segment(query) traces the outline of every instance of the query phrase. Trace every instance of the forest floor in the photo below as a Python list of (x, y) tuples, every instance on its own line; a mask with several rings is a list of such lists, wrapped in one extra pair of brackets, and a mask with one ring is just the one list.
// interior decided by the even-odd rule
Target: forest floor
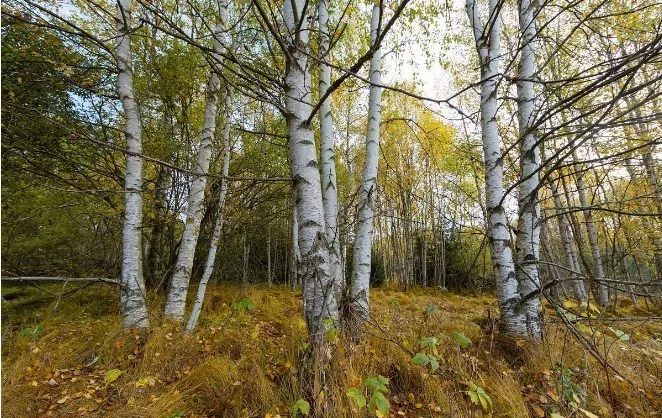
[[(302, 316), (302, 294), (283, 287), (210, 286), (203, 315), (195, 333), (184, 336), (174, 324), (163, 324), (158, 316), (151, 317), (152, 329), (148, 334), (121, 330), (117, 289), (97, 283), (63, 298), (54, 311), (60, 286), (28, 287), (2, 286), (2, 417), (83, 416), (134, 417), (285, 417), (302, 408), (298, 379), (299, 355), (305, 347), (306, 328)], [(660, 308), (636, 309), (625, 299), (615, 312), (603, 313), (591, 306), (582, 309), (570, 303), (565, 307), (587, 316), (581, 321), (569, 313), (564, 314), (577, 324), (576, 333), (586, 340), (583, 347), (549, 306), (545, 307), (545, 341), (532, 347), (523, 341), (506, 340), (489, 329), (496, 310), (495, 298), (489, 295), (462, 295), (426, 288), (406, 292), (374, 289), (371, 295), (374, 320), (364, 341), (357, 345), (335, 341), (325, 397), (330, 417), (375, 416), (367, 407), (358, 408), (362, 395), (371, 400), (377, 378), (386, 383), (381, 389), (390, 405), (390, 417), (561, 417), (662, 416), (662, 322), (643, 318), (660, 316)], [(151, 312), (160, 312), (163, 296), (150, 297)]]

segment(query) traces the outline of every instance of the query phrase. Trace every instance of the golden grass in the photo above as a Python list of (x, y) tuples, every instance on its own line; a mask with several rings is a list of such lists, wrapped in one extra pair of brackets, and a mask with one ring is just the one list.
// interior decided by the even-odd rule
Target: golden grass
[[(151, 319), (153, 327), (149, 334), (121, 330), (115, 293), (104, 290), (85, 289), (63, 301), (52, 317), (50, 301), (40, 303), (35, 292), (3, 304), (2, 403), (4, 417), (78, 416), (109, 417), (239, 417), (290, 416), (290, 406), (301, 397), (298, 379), (299, 353), (307, 339), (300, 293), (281, 287), (211, 286), (198, 329), (191, 335), (184, 336), (176, 324), (163, 323), (156, 313)], [(656, 416), (660, 404), (661, 323), (597, 324), (583, 331), (622, 376), (610, 371), (608, 380), (604, 368), (558, 323), (547, 322), (544, 342), (533, 346), (505, 340), (480, 328), (489, 310), (494, 318), (497, 304), (491, 295), (469, 297), (428, 289), (415, 289), (409, 292), (375, 289), (371, 297), (376, 324), (358, 346), (342, 342), (334, 346), (326, 395), (331, 417), (362, 417), (346, 393), (347, 388), (360, 386), (364, 379), (381, 375), (390, 378), (388, 399), (391, 403), (391, 417), (462, 417), (491, 415), (472, 404), (466, 393), (470, 381), (483, 388), (494, 402), (491, 416), (509, 417), (544, 416), (583, 416), (565, 400), (575, 392), (581, 408), (601, 416)], [(437, 336), (440, 367), (436, 373), (412, 363), (409, 351), (416, 352), (421, 337)], [(232, 312), (231, 305), (245, 295), (255, 304), (255, 311)], [(462, 332), (474, 342), (467, 348), (461, 348), (453, 338), (454, 332)], [(103, 377), (113, 368), (125, 371), (116, 381), (106, 384)], [(608, 326), (629, 333), (631, 342), (619, 341)], [(611, 315), (646, 315), (628, 306)], [(440, 309), (426, 317), (423, 307), (434, 304)], [(150, 311), (158, 313), (163, 302), (157, 296)], [(44, 330), (30, 334), (37, 326)]]

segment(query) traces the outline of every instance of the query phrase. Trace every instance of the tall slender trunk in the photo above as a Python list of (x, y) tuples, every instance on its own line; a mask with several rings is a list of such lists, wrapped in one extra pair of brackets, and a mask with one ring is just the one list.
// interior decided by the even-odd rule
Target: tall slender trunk
[(283, 10), (283, 17), (289, 33), (285, 40), (288, 46), (287, 67), (285, 81), (285, 103), (292, 177), (296, 191), (296, 211), (298, 226), (298, 241), (301, 254), (301, 265), (299, 269), (304, 295), (304, 310), (310, 339), (314, 345), (324, 345), (326, 332), (338, 318), (337, 306), (334, 292), (331, 266), (326, 236), (321, 181), (313, 131), (306, 121), (311, 113), (311, 84), (310, 69), (306, 53), (309, 48), (309, 34), (308, 21), (303, 0), (284, 1)]
[[(485, 170), (485, 201), (487, 216), (487, 228), (491, 252), (492, 264), (496, 281), (497, 293), (501, 316), (501, 324), (505, 333), (513, 336), (539, 338), (539, 329), (537, 311), (535, 317), (532, 311), (523, 309), (519, 306), (522, 296), (531, 297), (527, 294), (520, 294), (512, 249), (512, 241), (507, 225), (507, 217), (503, 203), (505, 196), (503, 181), (503, 158), (497, 124), (497, 110), (498, 106), (497, 91), (500, 55), (500, 4), (498, 0), (489, 0), (489, 18), (487, 26), (484, 26), (475, 7), (476, 0), (467, 0), (466, 4), (468, 17), (473, 31), (480, 63), (482, 85), (480, 113)], [(485, 28), (489, 28), (489, 32), (485, 33)]]
[(603, 306), (609, 306), (609, 300), (607, 288), (605, 284), (605, 275), (603, 266), (601, 253), (598, 242), (597, 234), (593, 220), (592, 213), (589, 207), (586, 194), (586, 188), (584, 183), (582, 169), (579, 158), (576, 151), (573, 151), (572, 156), (576, 172), (576, 181), (579, 200), (581, 206), (593, 259), (597, 293), (596, 297), (599, 304)]
[(156, 196), (154, 206), (155, 213), (154, 218), (154, 223), (151, 234), (149, 251), (147, 253), (147, 284), (152, 288), (162, 281), (164, 272), (162, 263), (163, 251), (163, 236), (166, 228), (167, 204), (168, 195), (167, 190), (170, 183), (170, 170), (165, 167), (160, 167), (155, 184), (156, 188), (155, 194)]
[(141, 141), (142, 127), (133, 84), (132, 56), (130, 31), (131, 17), (131, 0), (117, 0), (118, 20), (116, 46), (116, 58), (118, 69), (117, 87), (124, 113), (125, 121), (124, 129), (127, 145), (127, 159), (124, 189), (125, 203), (125, 211), (123, 233), (122, 280), (121, 302), (122, 320), (124, 328), (149, 328), (148, 310), (146, 304), (145, 286), (143, 274), (142, 241), (142, 215), (143, 210), (142, 191), (142, 145)]
[[(331, 101), (329, 96), (321, 105), (319, 110), (320, 128), (320, 139), (321, 175), (323, 202), (326, 230), (326, 237), (328, 242), (331, 273), (333, 280), (336, 300), (340, 302), (345, 288), (345, 282), (340, 259), (340, 232), (338, 226), (338, 204), (337, 183), (333, 134), (333, 123), (331, 111)], [(317, 6), (319, 30), (319, 93), (320, 97), (326, 93), (330, 85), (330, 68), (325, 61), (329, 59), (330, 31), (328, 24), (328, 0), (319, 0)]]
[[(221, 239), (224, 220), (224, 213), (225, 203), (228, 187), (227, 177), (229, 173), (230, 155), (230, 137), (231, 115), (231, 91), (229, 87), (226, 93), (224, 115), (223, 146), (223, 155), (222, 176), (218, 204), (217, 215), (210, 245), (204, 269), (203, 275), (199, 284), (196, 297), (186, 329), (187, 334), (191, 332), (195, 329), (201, 311), (205, 296), (207, 284), (213, 273), (216, 257), (217, 250)], [(225, 21), (225, 17), (221, 14), (223, 21)]]
[(553, 199), (555, 206), (559, 231), (565, 255), (567, 267), (571, 270), (570, 277), (571, 283), (575, 297), (578, 301), (583, 302), (587, 301), (587, 296), (585, 287), (583, 281), (579, 275), (581, 271), (577, 257), (573, 247), (570, 224), (566, 216), (561, 200), (561, 192), (558, 183), (551, 178), (549, 179), (553, 189)]
[[(381, 84), (381, 52), (378, 48), (371, 59), (369, 79), (371, 84), (370, 89), (368, 113), (368, 122), (366, 138), (366, 153), (362, 177), (362, 183), (360, 187), (353, 258), (351, 293), (353, 316), (352, 328), (358, 332), (369, 316), (369, 287), (371, 267), (371, 253), (373, 229), (374, 205), (377, 188), (377, 175), (379, 155), (379, 144), (381, 113)], [(377, 3), (373, 6), (370, 30), (371, 45), (377, 41), (381, 9)]]
[[(519, 0), (519, 23), (522, 40), (522, 48), (518, 71), (517, 93), (521, 176), (519, 184), (518, 215), (518, 225), (516, 242), (517, 262), (518, 267), (516, 271), (520, 295), (525, 296), (540, 289), (540, 277), (538, 268), (541, 220), (540, 215), (540, 203), (538, 197), (539, 181), (540, 153), (537, 134), (533, 127), (534, 121), (534, 104), (535, 100), (533, 78), (536, 72), (534, 42), (537, 35), (534, 14), (535, 4), (530, 0)], [(524, 301), (521, 308), (526, 319), (529, 334), (538, 339), (541, 335), (541, 327), (539, 313), (539, 295)]]
[(188, 205), (186, 221), (172, 280), (165, 307), (164, 313), (167, 318), (177, 321), (184, 321), (187, 294), (191, 276), (196, 246), (204, 213), (204, 199), (212, 148), (212, 142), (215, 136), (218, 99), (220, 88), (220, 68), (219, 64), (223, 50), (220, 40), (224, 30), (224, 23), (227, 17), (227, 2), (222, 0), (219, 4), (219, 22), (214, 26), (213, 53), (211, 61), (211, 68), (206, 90), (206, 101), (203, 126), (194, 174), (188, 197)]
[(269, 224), (267, 232), (267, 282), (269, 287), (273, 286), (272, 285), (272, 265), (271, 242), (271, 227)]

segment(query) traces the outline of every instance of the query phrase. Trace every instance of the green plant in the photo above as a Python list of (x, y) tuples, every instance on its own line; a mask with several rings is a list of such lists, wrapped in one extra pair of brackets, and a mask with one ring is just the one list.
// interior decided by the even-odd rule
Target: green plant
[(42, 326), (38, 325), (29, 325), (20, 330), (19, 334), (26, 337), (33, 339), (35, 339), (41, 334), (44, 332), (44, 328)]
[(423, 367), (430, 367), (433, 373), (439, 368), (438, 352), (437, 347), (439, 340), (435, 337), (424, 337), (419, 342), (419, 352), (415, 354), (412, 360), (413, 363)]
[(363, 386), (369, 389), (371, 393), (371, 397), (368, 403), (361, 388), (355, 387), (349, 388), (346, 393), (348, 397), (354, 400), (359, 410), (360, 410), (367, 405), (369, 411), (379, 417), (387, 417), (389, 414), (390, 404), (385, 395), (388, 391), (389, 379), (380, 375), (376, 378), (369, 378), (364, 381)]
[(492, 401), (489, 395), (485, 391), (484, 389), (476, 385), (472, 381), (468, 385), (469, 387), (466, 393), (469, 397), (473, 405), (480, 406), (484, 411), (488, 412), (492, 410)]
[(304, 416), (308, 416), (310, 412), (310, 403), (303, 399), (299, 399), (290, 407), (291, 411), (293, 417), (296, 417), (299, 412), (303, 414)]
[(244, 310), (249, 311), (251, 312), (255, 310), (255, 307), (253, 303), (248, 297), (245, 297), (239, 301), (232, 304), (232, 309), (235, 311), (240, 311)]
[(458, 344), (459, 344), (461, 348), (465, 349), (466, 348), (472, 344), (472, 342), (464, 333), (460, 332), (453, 332), (453, 337)]

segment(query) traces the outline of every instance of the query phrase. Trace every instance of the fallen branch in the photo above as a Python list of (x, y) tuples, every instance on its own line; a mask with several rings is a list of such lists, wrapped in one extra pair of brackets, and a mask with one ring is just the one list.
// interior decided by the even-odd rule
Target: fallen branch
[(68, 282), (98, 282), (111, 284), (121, 286), (121, 284), (119, 280), (98, 277), (82, 278), (54, 277), (30, 276), (10, 277), (12, 276), (2, 276), (1, 279), (4, 282), (62, 282), (60, 281)]

